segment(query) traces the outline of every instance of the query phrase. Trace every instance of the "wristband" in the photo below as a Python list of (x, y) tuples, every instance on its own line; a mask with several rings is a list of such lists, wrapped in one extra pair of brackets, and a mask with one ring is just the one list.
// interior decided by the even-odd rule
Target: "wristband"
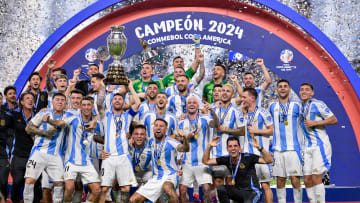
[(261, 153), (264, 148), (262, 146), (258, 149), (259, 151), (259, 153), (260, 151)]

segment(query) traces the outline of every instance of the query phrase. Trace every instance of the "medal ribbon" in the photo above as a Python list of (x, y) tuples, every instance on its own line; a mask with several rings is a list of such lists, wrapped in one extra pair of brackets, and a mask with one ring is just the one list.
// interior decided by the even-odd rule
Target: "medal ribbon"
[[(282, 122), (284, 122), (284, 120), (287, 120), (288, 112), (290, 105), (290, 100), (288, 100), (287, 104), (285, 106), (281, 103), (279, 101), (279, 105), (282, 111), (282, 116), (281, 114), (282, 118)], [(280, 112), (279, 114), (279, 119), (280, 117)], [(281, 121), (281, 119), (278, 120)]]
[(302, 105), (301, 111), (301, 115), (303, 120), (306, 120), (306, 117), (309, 112), (311, 103), (313, 101), (310, 100), (306, 105), (305, 103), (305, 107), (303, 106)]
[(161, 156), (161, 152), (165, 141), (165, 138), (160, 144), (158, 148), (156, 148), (156, 143), (155, 145), (154, 156), (156, 157), (154, 157), (157, 162), (159, 160)]
[(140, 149), (140, 151), (137, 157), (137, 148), (134, 147), (134, 151), (133, 158), (132, 160), (134, 164), (134, 168), (139, 165), (140, 161), (140, 157), (143, 152), (145, 148), (145, 144), (144, 147)]
[(219, 108), (219, 112), (220, 124), (223, 125), (225, 119), (227, 114), (230, 109), (232, 105), (232, 103), (230, 103), (228, 107), (227, 107), (225, 112), (224, 113), (222, 117), (221, 116), (221, 107)]
[(247, 115), (247, 125), (250, 126), (251, 126), (254, 119), (257, 111), (258, 109), (257, 105), (253, 113), (253, 115), (249, 116), (249, 112)]
[(34, 104), (34, 108), (36, 111), (36, 107), (37, 108), (40, 96), (40, 92), (41, 94), (40, 90), (37, 95), (37, 98), (35, 103)]
[(118, 117), (119, 119), (118, 121), (115, 116), (116, 115), (113, 115), (113, 119), (116, 126), (116, 133), (120, 133), (118, 132), (121, 131), (122, 127), (122, 121), (121, 120), (122, 114)]
[(87, 137), (87, 133), (85, 129), (85, 124), (89, 123), (92, 119), (91, 117), (89, 121), (87, 121), (87, 122), (82, 119), (82, 115), (80, 114), (81, 125), (82, 129), (82, 138), (85, 140)]
[[(232, 178), (234, 181), (236, 176), (241, 160), (242, 156), (240, 152), (240, 154), (235, 170), (235, 172), (232, 171), (234, 170), (231, 170), (232, 174)], [(231, 158), (230, 156), (229, 159), (232, 166)]]
[(28, 120), (26, 117), (23, 110), (21, 111), (22, 113), (23, 118), (27, 125), (31, 119), (34, 115), (33, 110), (31, 116)]

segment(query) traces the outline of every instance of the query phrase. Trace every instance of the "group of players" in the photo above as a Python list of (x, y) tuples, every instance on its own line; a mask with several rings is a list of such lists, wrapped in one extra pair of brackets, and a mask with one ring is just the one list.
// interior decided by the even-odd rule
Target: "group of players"
[[(272, 202), (273, 196), (270, 186), (271, 177), (276, 177), (277, 183), (276, 193), (279, 202), (286, 202), (286, 193), (285, 184), (288, 176), (292, 182), (294, 202), (302, 202), (302, 190), (299, 178), (303, 176), (308, 198), (312, 202), (325, 202), (325, 189), (322, 183), (322, 174), (330, 170), (331, 160), (331, 146), (324, 126), (336, 124), (337, 120), (326, 104), (313, 98), (314, 92), (313, 86), (308, 83), (301, 84), (299, 94), (301, 102), (290, 99), (291, 90), (289, 81), (283, 79), (277, 82), (278, 101), (271, 103), (269, 109), (262, 108), (263, 94), (271, 83), (271, 79), (262, 59), (257, 59), (256, 63), (262, 69), (265, 79), (261, 87), (255, 87), (255, 76), (251, 73), (244, 73), (243, 87), (236, 76), (229, 76), (230, 81), (225, 81), (226, 67), (218, 64), (213, 67), (213, 79), (205, 84), (201, 96), (195, 93), (205, 73), (204, 57), (197, 45), (193, 64), (185, 71), (183, 59), (177, 56), (173, 60), (174, 73), (156, 81), (152, 80), (153, 68), (149, 62), (144, 62), (140, 72), (141, 78), (134, 81), (128, 80), (128, 86), (110, 85), (104, 84), (103, 63), (89, 65), (88, 74), (91, 80), (79, 80), (80, 69), (75, 70), (73, 78), (68, 80), (65, 69), (55, 67), (55, 62), (51, 60), (48, 64), (48, 72), (46, 78), (46, 92), (39, 89), (42, 79), (39, 73), (33, 72), (29, 78), (29, 89), (16, 101), (16, 89), (11, 86), (5, 88), (4, 95), (7, 102), (1, 106), (0, 129), (0, 159), (1, 191), (6, 197), (7, 183), (3, 179), (11, 172), (13, 179), (11, 198), (13, 202), (20, 202), (21, 187), (24, 187), (23, 195), (25, 203), (37, 202), (40, 175), (44, 202), (81, 202), (83, 190), (82, 184), (87, 184), (90, 190), (86, 202), (100, 202), (111, 201), (110, 190), (115, 202), (132, 202), (157, 201), (179, 202), (176, 191), (178, 187), (181, 202), (189, 202), (187, 190), (190, 186), (196, 189), (201, 187), (203, 191), (202, 202), (212, 202), (211, 195), (216, 194), (219, 202), (228, 202), (232, 199), (238, 202), (258, 202), (263, 192), (265, 202)], [(130, 187), (139, 187), (134, 194), (130, 198)], [(13, 147), (11, 135), (15, 135)], [(273, 155), (268, 154), (272, 146)], [(193, 78), (198, 71), (198, 76)]]

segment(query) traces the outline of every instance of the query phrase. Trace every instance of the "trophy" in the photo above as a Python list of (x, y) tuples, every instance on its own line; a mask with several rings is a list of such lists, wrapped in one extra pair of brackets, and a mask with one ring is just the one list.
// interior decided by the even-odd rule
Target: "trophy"
[(143, 62), (150, 62), (154, 57), (158, 55), (156, 51), (151, 49), (148, 45), (146, 41), (141, 39), (140, 37), (139, 40), (139, 41), (141, 45), (144, 49), (142, 52), (143, 54), (142, 53), (142, 58)]
[(128, 81), (123, 67), (120, 61), (121, 58), (124, 54), (126, 49), (127, 43), (127, 39), (123, 32), (123, 31), (125, 27), (123, 26), (111, 26), (111, 32), (109, 36), (107, 38), (107, 45), (108, 51), (110, 55), (113, 59), (113, 61), (109, 66), (106, 78), (104, 81), (106, 84), (119, 85), (128, 85)]

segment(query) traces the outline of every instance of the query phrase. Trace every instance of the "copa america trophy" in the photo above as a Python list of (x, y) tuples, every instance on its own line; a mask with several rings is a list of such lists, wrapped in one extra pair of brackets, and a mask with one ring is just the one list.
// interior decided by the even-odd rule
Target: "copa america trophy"
[(109, 51), (109, 53), (113, 59), (113, 61), (109, 66), (105, 81), (103, 81), (107, 84), (118, 85), (128, 85), (128, 81), (123, 67), (120, 61), (121, 58), (124, 54), (126, 50), (127, 44), (127, 39), (123, 32), (125, 28), (124, 26), (111, 26), (111, 32), (109, 36), (107, 38), (107, 47)]

